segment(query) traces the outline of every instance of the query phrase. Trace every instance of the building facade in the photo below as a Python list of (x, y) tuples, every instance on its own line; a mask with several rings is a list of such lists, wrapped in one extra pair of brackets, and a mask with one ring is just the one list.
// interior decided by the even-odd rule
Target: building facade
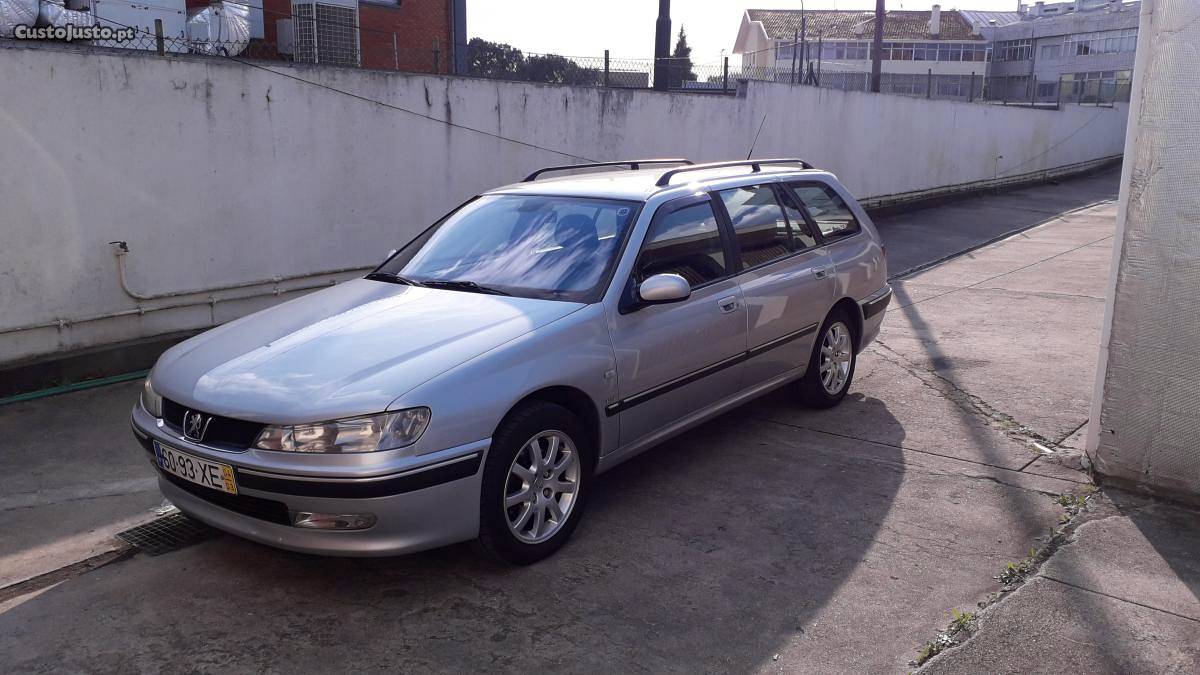
[(1124, 3), (1119, 0), (1079, 0), (1052, 4), (1038, 2), (1022, 11), (1021, 20), (995, 29), (993, 35), (992, 56), (988, 71), (986, 98), (992, 100), (1047, 102), (1070, 101), (1089, 103), (1108, 103), (1114, 101), (1128, 101), (1137, 39), (1140, 2)]
[[(869, 89), (875, 16), (873, 11), (839, 10), (773, 10), (751, 9), (744, 12), (733, 52), (742, 56), (742, 77), (790, 82), (797, 71), (797, 81), (813, 82), (825, 87), (861, 90)], [(935, 4), (931, 11), (887, 11), (884, 22), (881, 91), (900, 94), (965, 99), (979, 96), (987, 68), (988, 43), (977, 28), (958, 11), (943, 11)], [(802, 32), (803, 44), (797, 45)]]

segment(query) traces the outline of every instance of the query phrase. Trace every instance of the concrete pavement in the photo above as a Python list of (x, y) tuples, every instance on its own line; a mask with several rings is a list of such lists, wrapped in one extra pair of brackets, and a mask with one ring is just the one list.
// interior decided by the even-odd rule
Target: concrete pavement
[(139, 447), (129, 434), (129, 413), (140, 389), (140, 383), (132, 382), (39, 400), (0, 406), (0, 436), (5, 440), (0, 457), (0, 575), (0, 589), (119, 547), (112, 535), (155, 517), (151, 509), (162, 504), (153, 470), (136, 451)]
[[(578, 672), (753, 672), (905, 671), (921, 646), (947, 624), (951, 608), (969, 610), (1002, 587), (995, 577), (1006, 563), (1022, 559), (1067, 512), (1054, 497), (1088, 489), (1071, 439), (1087, 416), (1115, 206), (1110, 202), (1063, 214), (1116, 193), (1116, 174), (1110, 173), (879, 219), (894, 269), (909, 269), (953, 252), (940, 241), (954, 239), (959, 250), (1046, 219), (1044, 225), (896, 282), (897, 295), (878, 343), (863, 354), (851, 396), (833, 411), (805, 411), (783, 390), (732, 412), (606, 474), (574, 539), (558, 556), (526, 569), (496, 567), (464, 545), (396, 559), (327, 559), (282, 552), (224, 536), (157, 558), (137, 555), (28, 593), (0, 594), (0, 661), (15, 670), (197, 670), (358, 671), (372, 667), (408, 671), (543, 670)], [(63, 429), (56, 449), (39, 458), (39, 435), (31, 431), (0, 475), (25, 493), (79, 496), (69, 501), (0, 507), (0, 528), (27, 527), (25, 538), (0, 550), (7, 564), (39, 546), (58, 546), (154, 506), (154, 493), (140, 488), (150, 469), (123, 427), (137, 388), (113, 387), (0, 410), (0, 433), (10, 433), (31, 416)], [(1029, 582), (985, 612), (975, 639), (932, 660), (927, 667), (1004, 670), (1004, 649), (984, 650), (1009, 622), (990, 618), (1022, 597), (1047, 599), (1036, 584), (1073, 584), (1079, 577), (1061, 573)], [(1185, 542), (1151, 578), (1177, 577), (1166, 598), (1197, 590), (1187, 559), (1198, 549)], [(1043, 576), (1090, 537), (1120, 546), (1129, 532), (1086, 524), (1042, 566)], [(82, 485), (114, 485), (130, 480), (125, 510), (113, 506), (118, 495), (70, 492)], [(73, 430), (81, 420), (100, 419), (101, 451), (92, 432)], [(1105, 586), (1105, 603), (1141, 587)], [(1075, 566), (1101, 578), (1117, 578), (1117, 571)], [(52, 533), (52, 541), (38, 541), (38, 523)], [(1101, 650), (1095, 663), (1121, 664)], [(54, 471), (78, 463), (87, 471)]]
[(1075, 532), (1026, 584), (980, 614), (974, 634), (963, 645), (931, 660), (920, 672), (938, 674), (1060, 672), (1113, 673), (1194, 673), (1200, 669), (1200, 529), (1196, 511), (1119, 492), (1099, 494)]

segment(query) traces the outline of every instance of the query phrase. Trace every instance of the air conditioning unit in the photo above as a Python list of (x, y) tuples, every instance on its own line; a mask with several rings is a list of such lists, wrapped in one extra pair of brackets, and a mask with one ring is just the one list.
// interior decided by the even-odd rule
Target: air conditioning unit
[(360, 66), (359, 16), (357, 0), (324, 0), (320, 2), (292, 2), (292, 16), (293, 54), (295, 61), (335, 65)]

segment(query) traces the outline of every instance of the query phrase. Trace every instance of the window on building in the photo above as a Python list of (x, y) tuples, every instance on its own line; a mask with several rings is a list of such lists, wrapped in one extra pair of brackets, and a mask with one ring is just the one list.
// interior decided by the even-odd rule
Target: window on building
[(869, 58), (869, 42), (830, 41), (821, 43), (820, 53), (822, 60), (865, 60)]
[(1137, 28), (1121, 29), (1121, 46), (1120, 51), (1125, 52), (1133, 52), (1136, 50), (1137, 36)]
[(824, 237), (829, 238), (847, 236), (857, 233), (860, 228), (857, 220), (841, 198), (829, 187), (822, 183), (804, 182), (806, 183), (791, 183), (791, 188), (817, 225)]
[(1086, 103), (1105, 103), (1115, 101), (1129, 101), (1132, 71), (1127, 70), (1120, 71), (1094, 71), (1065, 74), (1061, 76), (1060, 83), (1063, 99), (1073, 99)]
[(1061, 58), (1063, 45), (1060, 43), (1055, 43), (1053, 44), (1046, 44), (1041, 46), (1040, 57), (1042, 59), (1056, 60)]
[(1130, 100), (1132, 71), (1129, 70), (1115, 71), (1115, 100), (1128, 102)]
[(642, 280), (655, 274), (666, 273), (678, 274), (684, 278), (694, 287), (724, 276), (727, 270), (723, 244), (711, 203), (705, 201), (673, 211), (653, 222), (647, 234), (639, 257), (637, 279)]
[(1069, 35), (1064, 38), (1063, 54), (1079, 56), (1108, 53), (1133, 52), (1136, 48), (1137, 28), (1132, 28)]
[(1030, 59), (1032, 55), (1032, 41), (1028, 39), (998, 41), (993, 50), (993, 56), (996, 61), (1017, 61)]

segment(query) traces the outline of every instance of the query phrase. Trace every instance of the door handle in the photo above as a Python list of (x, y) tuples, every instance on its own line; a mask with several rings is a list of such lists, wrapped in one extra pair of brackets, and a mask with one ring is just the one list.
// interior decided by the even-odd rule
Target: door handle
[(738, 305), (737, 296), (727, 296), (729, 297), (722, 298), (717, 301), (721, 311), (724, 313), (728, 313), (737, 309)]
[(813, 276), (818, 279), (822, 279), (827, 278), (832, 270), (832, 268), (828, 266), (822, 266), (818, 267), (813, 267), (812, 270)]

